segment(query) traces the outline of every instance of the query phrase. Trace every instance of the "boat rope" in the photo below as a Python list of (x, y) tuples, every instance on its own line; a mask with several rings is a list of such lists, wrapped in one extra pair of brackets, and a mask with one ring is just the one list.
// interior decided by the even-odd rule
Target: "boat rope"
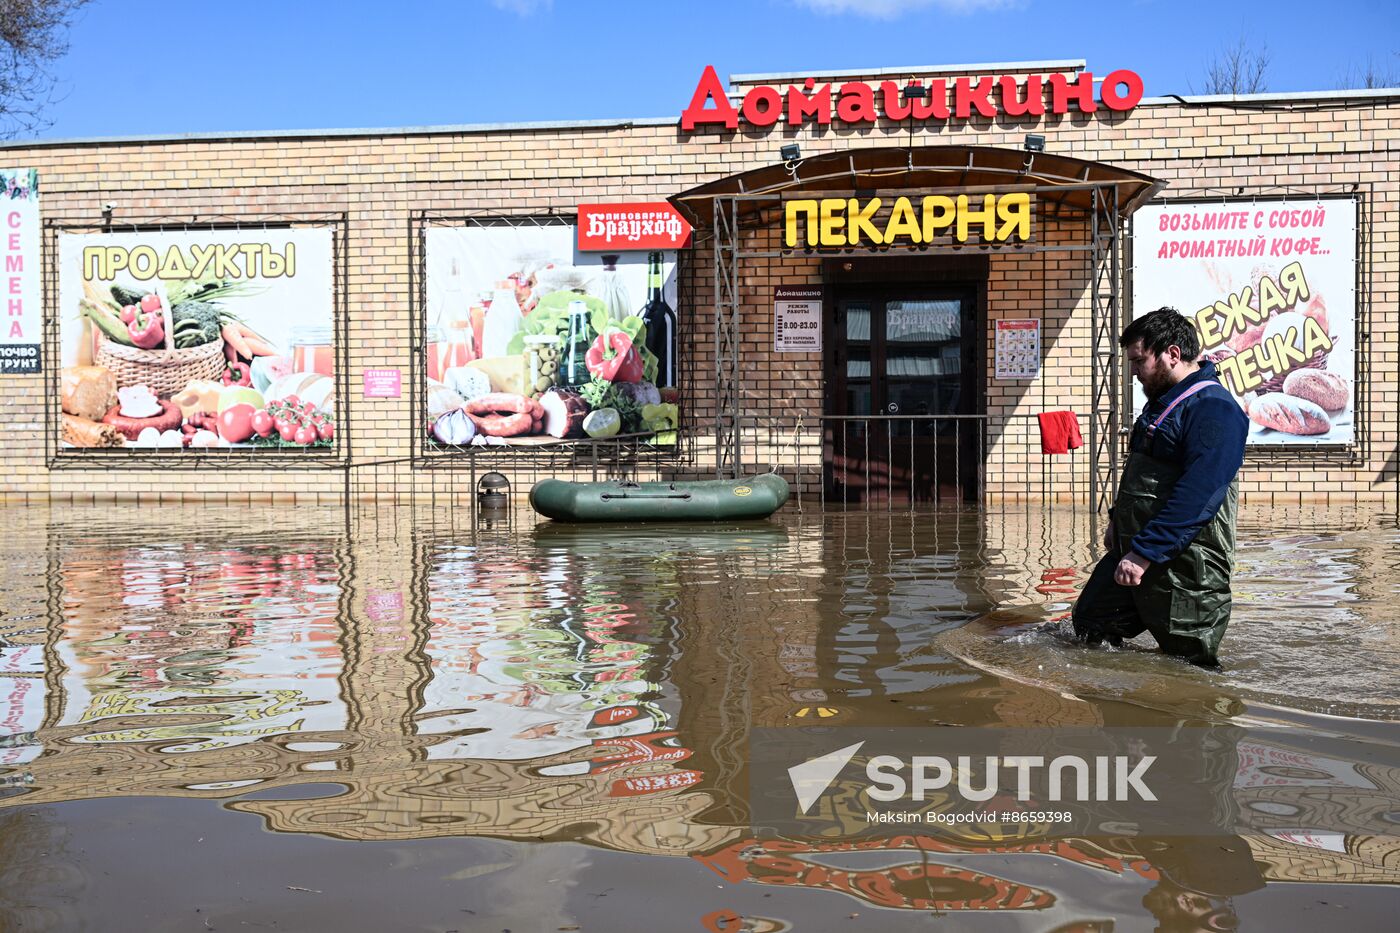
[(768, 473), (776, 475), (778, 471), (778, 466), (784, 461), (788, 454), (796, 449), (803, 425), (804, 415), (799, 411), (793, 430), (791, 439), (785, 444), (779, 447), (776, 458), (772, 462)]

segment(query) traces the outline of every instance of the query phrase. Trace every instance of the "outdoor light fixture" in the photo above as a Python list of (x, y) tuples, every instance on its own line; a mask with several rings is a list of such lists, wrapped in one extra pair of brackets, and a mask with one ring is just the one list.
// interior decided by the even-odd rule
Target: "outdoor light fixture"
[(491, 472), (484, 475), (478, 483), (478, 503), (483, 510), (504, 508), (507, 504), (510, 484), (508, 479), (503, 475), (497, 472)]
[(1027, 134), (1025, 138), (1024, 148), (1028, 151), (1035, 152), (1043, 152), (1045, 149), (1045, 136), (1037, 134)]
[(931, 98), (932, 88), (924, 86), (915, 82), (911, 82), (902, 89), (901, 94), (902, 98), (907, 101), (913, 98), (924, 99)]
[(780, 150), (780, 157), (787, 162), (792, 162), (801, 158), (800, 144), (793, 143), (782, 146)]

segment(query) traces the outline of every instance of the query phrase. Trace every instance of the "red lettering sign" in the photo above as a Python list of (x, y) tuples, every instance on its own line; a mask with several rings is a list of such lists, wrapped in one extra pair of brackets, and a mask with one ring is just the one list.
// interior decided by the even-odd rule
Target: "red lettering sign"
[(668, 202), (578, 205), (578, 250), (583, 251), (674, 250), (689, 246), (692, 230), (690, 224)]
[(884, 118), (894, 122), (1031, 116), (1035, 118), (1046, 113), (1065, 114), (1073, 110), (1093, 114), (1101, 106), (1113, 111), (1129, 111), (1141, 101), (1144, 91), (1141, 76), (1128, 69), (1113, 70), (1098, 83), (1090, 71), (1063, 74), (1015, 76), (990, 75), (911, 81), (907, 86), (890, 80), (878, 83), (878, 107), (875, 83), (848, 82), (834, 89), (830, 83), (818, 87), (812, 78), (785, 88), (761, 85), (749, 88), (736, 109), (712, 66), (706, 66), (689, 106), (682, 111), (681, 126), (686, 133), (710, 124), (736, 131), (741, 117), (752, 126), (773, 126), (785, 118), (787, 126), (828, 125), (835, 119), (847, 123), (875, 123)]

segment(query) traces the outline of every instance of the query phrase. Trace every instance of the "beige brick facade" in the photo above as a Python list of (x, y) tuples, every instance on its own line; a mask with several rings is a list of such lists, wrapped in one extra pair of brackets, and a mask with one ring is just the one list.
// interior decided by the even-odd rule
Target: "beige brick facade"
[[(51, 376), (6, 376), (0, 386), (3, 494), (10, 499), (178, 501), (182, 499), (335, 501), (345, 494), (449, 494), (471, 483), (466, 472), (416, 470), (408, 461), (417, 428), (409, 399), (364, 399), (360, 386), (365, 367), (399, 367), (407, 378), (418, 310), (412, 284), (413, 220), (420, 212), (512, 215), (573, 212), (580, 202), (654, 200), (774, 162), (781, 144), (799, 141), (805, 156), (876, 145), (975, 145), (1020, 150), (1027, 131), (1045, 134), (1048, 152), (1116, 165), (1169, 183), (1162, 196), (1353, 192), (1362, 196), (1361, 280), (1369, 330), (1359, 342), (1364, 365), (1357, 391), (1366, 400), (1357, 446), (1349, 451), (1248, 458), (1241, 484), (1247, 501), (1353, 503), (1396, 495), (1400, 350), (1400, 96), (1278, 100), (1248, 111), (1219, 103), (1150, 99), (1127, 113), (949, 121), (919, 126), (880, 124), (697, 130), (645, 122), (580, 126), (464, 129), (376, 135), (293, 135), (250, 138), (10, 144), (4, 157), (11, 166), (39, 169), (44, 221), (98, 226), (107, 203), (118, 226), (279, 216), (343, 218), (343, 283), (350, 366), (340, 385), (344, 441), (355, 469), (241, 470), (168, 470), (136, 492), (129, 472), (49, 467), (43, 425), (57, 416)], [(1044, 329), (1043, 372), (1034, 382), (986, 383), (986, 490), (999, 498), (1084, 497), (1088, 490), (1088, 452), (1050, 462), (1040, 455), (1031, 415), (1052, 406), (1089, 413), (1090, 267), (1080, 253), (1004, 254), (991, 258), (983, 334), (990, 359), (992, 322), (1000, 318), (1039, 317)], [(825, 391), (821, 355), (772, 353), (772, 286), (822, 283), (819, 260), (791, 257), (746, 263), (742, 274), (743, 400), (752, 422), (743, 452), (745, 468), (766, 469), (775, 462), (810, 494), (821, 479), (822, 435), (818, 423)], [(713, 254), (703, 239), (689, 258), (682, 292), (692, 300), (681, 310), (693, 459), (676, 473), (703, 476), (714, 464)], [(553, 468), (534, 463), (508, 470), (519, 485)], [(46, 326), (57, 327), (55, 295), (45, 294)]]

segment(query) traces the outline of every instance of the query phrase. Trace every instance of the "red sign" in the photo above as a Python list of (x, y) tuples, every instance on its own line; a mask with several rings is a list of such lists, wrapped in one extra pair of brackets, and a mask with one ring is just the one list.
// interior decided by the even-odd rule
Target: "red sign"
[[(750, 88), (736, 109), (712, 65), (705, 68), (690, 103), (681, 114), (682, 131), (690, 132), (707, 123), (737, 130), (741, 116), (749, 125), (765, 127), (784, 121), (793, 128), (808, 123), (825, 126), (836, 120), (845, 123), (875, 123), (883, 118), (897, 122), (1039, 117), (1049, 113), (1060, 115), (1074, 110), (1094, 114), (1100, 107), (1119, 112), (1131, 110), (1142, 100), (1144, 90), (1141, 76), (1128, 69), (1114, 70), (1097, 83), (1091, 71), (1042, 75), (986, 75), (911, 81), (906, 85), (894, 81), (817, 84), (812, 77), (784, 89), (766, 85)], [(919, 88), (919, 95), (907, 93), (910, 87)]]
[(692, 227), (668, 202), (646, 202), (648, 203), (578, 205), (578, 250), (583, 251), (675, 250), (689, 246)]

